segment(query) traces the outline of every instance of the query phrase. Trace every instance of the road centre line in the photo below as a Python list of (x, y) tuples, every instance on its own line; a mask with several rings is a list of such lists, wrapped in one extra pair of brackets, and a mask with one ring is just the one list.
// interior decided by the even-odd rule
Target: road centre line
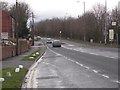
[(104, 74), (101, 75), (106, 78), (110, 78), (110, 77)]
[[(99, 75), (108, 79), (113, 82), (118, 83), (120, 84), (120, 82), (118, 81), (113, 80), (108, 76), (104, 74), (100, 74), (97, 70), (93, 69), (90, 69), (90, 67), (85, 66), (82, 64), (67, 57), (60, 54), (58, 54), (64, 57), (66, 59), (74, 63), (75, 63), (80, 66), (89, 70), (90, 71), (92, 71), (98, 75)], [(57, 54), (57, 53), (50, 49), (53, 53)]]

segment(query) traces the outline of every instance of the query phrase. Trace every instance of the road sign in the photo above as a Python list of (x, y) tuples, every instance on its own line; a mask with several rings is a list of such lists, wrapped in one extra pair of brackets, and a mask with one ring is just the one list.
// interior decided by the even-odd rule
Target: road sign
[(114, 30), (113, 29), (109, 29), (109, 40), (111, 40), (109, 41), (114, 40)]
[(117, 24), (117, 22), (112, 22), (112, 26), (116, 26)]
[(1, 39), (8, 39), (8, 32), (1, 32)]

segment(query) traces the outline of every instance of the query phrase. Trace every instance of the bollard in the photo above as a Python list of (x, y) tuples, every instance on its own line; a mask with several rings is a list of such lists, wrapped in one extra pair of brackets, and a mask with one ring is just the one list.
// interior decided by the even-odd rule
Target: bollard
[(15, 71), (16, 72), (20, 72), (20, 68), (16, 68)]
[(7, 77), (11, 77), (12, 76), (11, 72), (7, 72), (6, 75)]
[(4, 82), (6, 80), (4, 78), (0, 78), (0, 82)]
[(22, 69), (23, 67), (23, 65), (19, 65), (19, 68)]

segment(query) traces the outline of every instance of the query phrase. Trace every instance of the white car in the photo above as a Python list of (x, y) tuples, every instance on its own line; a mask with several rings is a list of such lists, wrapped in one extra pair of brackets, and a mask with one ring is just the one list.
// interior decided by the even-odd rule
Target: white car
[(61, 43), (60, 40), (54, 40), (52, 44), (53, 47), (61, 47)]

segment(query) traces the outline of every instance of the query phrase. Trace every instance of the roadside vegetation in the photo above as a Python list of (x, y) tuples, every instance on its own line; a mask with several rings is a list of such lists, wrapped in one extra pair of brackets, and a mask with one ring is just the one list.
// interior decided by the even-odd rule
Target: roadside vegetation
[[(107, 43), (105, 46), (105, 43), (100, 42), (102, 43), (98, 42), (93, 42), (87, 41), (85, 42), (81, 40), (73, 39), (69, 39), (69, 41), (75, 42), (88, 45), (96, 46), (107, 47), (116, 48), (120, 47), (120, 44), (119, 46), (115, 43)], [(63, 40), (65, 40), (64, 38)]]
[[(28, 70), (25, 68), (20, 69), (20, 72), (15, 72), (15, 68), (7, 68), (3, 69), (1, 72), (0, 70), (0, 74), (2, 74), (2, 76), (4, 79), (4, 81), (2, 83), (2, 88), (7, 90), (7, 88), (20, 88), (25, 75), (26, 74)], [(11, 76), (8, 76), (7, 73), (10, 72), (11, 74)]]
[(34, 61), (38, 59), (40, 55), (40, 52), (38, 51), (37, 51), (33, 52), (33, 53), (29, 55), (24, 57), (23, 60), (27, 60), (32, 61), (30, 60)]
[[(51, 37), (56, 38), (56, 37), (60, 38), (61, 37), (66, 39), (70, 39), (83, 41), (86, 42), (90, 42), (91, 39), (93, 39), (93, 42), (96, 43), (103, 44), (105, 41), (105, 36), (106, 34), (106, 38), (107, 44), (111, 44), (111, 41), (112, 41), (113, 44), (116, 44), (118, 39), (119, 39), (118, 43), (120, 44), (120, 39), (118, 38), (120, 34), (120, 25), (119, 27), (120, 19), (120, 12), (119, 14), (117, 6), (110, 11), (106, 10), (108, 11), (105, 10), (105, 6), (101, 4), (96, 4), (91, 11), (87, 11), (82, 15), (81, 15), (76, 18), (72, 17), (62, 18), (56, 18), (44, 20), (39, 22), (35, 24), (35, 34), (39, 36), (47, 37)], [(112, 40), (109, 40), (109, 30), (112, 29), (114, 30), (114, 39)], [(113, 20), (115, 22), (117, 22), (117, 25), (115, 26), (112, 25)], [(105, 27), (106, 24), (106, 29)]]

